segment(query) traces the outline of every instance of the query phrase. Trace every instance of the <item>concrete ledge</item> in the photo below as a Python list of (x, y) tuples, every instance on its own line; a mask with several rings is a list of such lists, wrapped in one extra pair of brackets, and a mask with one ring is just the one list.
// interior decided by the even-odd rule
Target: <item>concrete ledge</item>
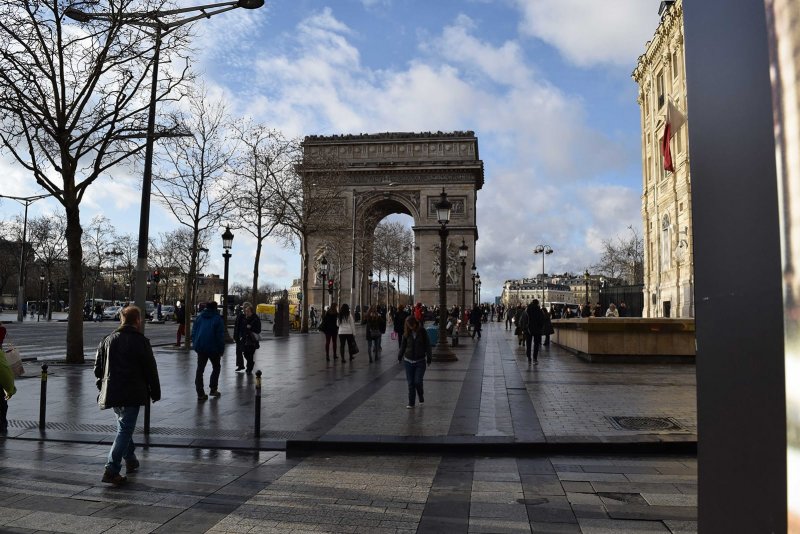
[(555, 332), (551, 337), (551, 341), (590, 362), (602, 361), (632, 363), (694, 363), (696, 351), (694, 319), (642, 318), (580, 318), (555, 320), (552, 321)]

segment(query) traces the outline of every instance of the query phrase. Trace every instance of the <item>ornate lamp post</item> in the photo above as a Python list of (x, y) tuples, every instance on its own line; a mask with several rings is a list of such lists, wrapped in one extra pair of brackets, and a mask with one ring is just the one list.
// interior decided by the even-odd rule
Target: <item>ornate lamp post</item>
[(227, 326), (228, 300), (229, 276), (229, 261), (231, 257), (230, 249), (232, 248), (232, 243), (234, 236), (229, 227), (226, 226), (226, 229), (222, 236), (224, 252), (223, 254), (224, 262), (224, 281), (223, 304), (223, 323), (225, 326), (225, 341), (232, 344), (233, 340), (228, 331)]
[(392, 305), (396, 305), (397, 290), (396, 287), (396, 279), (392, 277), (391, 284), (391, 288), (393, 293), (392, 300)]
[(116, 257), (123, 255), (123, 252), (116, 249), (114, 249), (105, 252), (105, 255), (112, 257), (112, 286), (111, 297), (112, 305), (115, 305), (115, 261)]
[(371, 308), (372, 304), (372, 298), (373, 286), (374, 276), (372, 271), (370, 271), (368, 275), (369, 287), (368, 303), (368, 307)]
[(447, 340), (446, 324), (447, 320), (447, 279), (447, 240), (448, 232), (447, 225), (449, 221), (451, 213), (452, 203), (448, 201), (446, 193), (443, 188), (439, 201), (435, 206), (437, 213), (437, 220), (441, 226), (439, 231), (440, 239), (439, 284), (439, 338), (437, 346), (433, 350), (433, 360), (438, 361), (457, 361), (457, 358), (450, 349)]
[[(94, 20), (111, 21), (116, 18), (122, 20), (124, 24), (153, 29), (155, 41), (145, 151), (137, 263), (136, 269), (135, 302), (142, 310), (146, 309), (145, 303), (147, 299), (145, 282), (148, 274), (147, 259), (149, 237), (149, 224), (154, 140), (158, 136), (155, 132), (155, 124), (159, 63), (162, 38), (173, 30), (186, 24), (238, 8), (255, 9), (264, 6), (264, 0), (236, 0), (205, 5), (167, 10), (158, 10), (146, 12), (116, 13), (88, 13), (73, 7), (68, 7), (64, 12), (65, 16), (82, 23)], [(174, 18), (181, 16), (185, 18)]]
[(474, 261), (471, 268), (472, 288), (472, 295), (471, 302), (473, 308), (476, 301), (476, 277), (477, 271)]
[(545, 301), (545, 256), (554, 253), (553, 249), (548, 245), (542, 245), (540, 244), (533, 250), (534, 254), (542, 254), (542, 297), (541, 306), (544, 307)]
[(481, 286), (482, 282), (481, 282), (479, 273), (477, 274), (476, 275), (476, 280), (477, 298), (477, 302), (480, 307), (481, 301)]
[[(323, 281), (322, 284), (322, 308), (321, 313), (325, 313), (325, 296), (326, 282), (328, 271), (328, 264), (327, 259), (323, 256), (320, 263), (319, 271)], [(370, 275), (371, 278), (371, 272)]]
[[(462, 237), (462, 244), (459, 248), (458, 251), (461, 267), (461, 303), (460, 316), (456, 319), (460, 319), (464, 316), (465, 308), (465, 273), (466, 259), (468, 252), (468, 247), (465, 243), (465, 241)], [(462, 333), (466, 331), (466, 325), (464, 321), (460, 321), (459, 328), (459, 332)]]

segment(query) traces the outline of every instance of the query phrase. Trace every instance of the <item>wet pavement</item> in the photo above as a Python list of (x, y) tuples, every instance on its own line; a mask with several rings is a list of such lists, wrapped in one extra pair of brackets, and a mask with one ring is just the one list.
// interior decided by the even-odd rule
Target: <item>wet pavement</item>
[[(25, 362), (30, 377), (18, 379), (19, 393), (10, 401), (10, 426), (0, 465), (0, 525), (21, 532), (257, 532), (691, 532), (696, 530), (696, 409), (694, 364), (589, 364), (554, 346), (544, 350), (538, 366), (529, 365), (521, 348), (500, 323), (487, 324), (482, 341), (462, 339), (457, 362), (432, 364), (425, 376), (426, 405), (407, 410), (405, 374), (396, 359), (396, 344), (385, 335), (383, 358), (369, 364), (363, 335), (358, 338), (362, 350), (352, 362), (325, 361), (323, 335), (315, 333), (262, 341), (255, 368), (262, 370), (261, 438), (254, 437), (255, 376), (234, 373), (234, 348), (227, 347), (219, 388), (223, 396), (198, 403), (193, 387), (195, 354), (166, 346), (156, 346), (163, 400), (152, 405), (150, 435), (143, 436), (141, 414), (136, 435), (143, 467), (125, 488), (111, 488), (98, 482), (114, 429), (111, 413), (98, 410), (91, 366), (49, 365), (45, 430), (39, 430), (39, 362)], [(22, 333), (30, 324), (6, 325), (23, 353), (47, 352), (46, 345), (64, 343), (54, 335)], [(170, 325), (154, 325), (146, 334), (154, 337), (175, 335)]]

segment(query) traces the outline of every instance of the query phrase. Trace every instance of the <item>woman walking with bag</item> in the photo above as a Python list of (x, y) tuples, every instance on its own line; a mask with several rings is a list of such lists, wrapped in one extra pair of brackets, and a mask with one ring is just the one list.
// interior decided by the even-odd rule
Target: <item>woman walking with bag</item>
[(339, 339), (340, 341), (340, 353), (343, 364), (345, 361), (345, 344), (347, 344), (350, 361), (354, 360), (354, 355), (359, 351), (356, 343), (354, 334), (355, 330), (355, 324), (348, 304), (342, 304), (340, 310), (337, 321)]
[(406, 321), (403, 342), (398, 355), (398, 362), (404, 362), (408, 387), (408, 409), (414, 408), (417, 395), (420, 405), (424, 404), (423, 378), (426, 370), (426, 361), (429, 366), (432, 360), (431, 344), (426, 331), (414, 317), (410, 316)]
[(329, 347), (332, 345), (334, 360), (337, 360), (337, 348), (338, 326), (337, 321), (338, 317), (337, 304), (333, 302), (323, 316), (319, 330), (325, 334), (325, 343), (326, 361), (330, 361), (329, 352)]
[(254, 353), (260, 346), (259, 342), (261, 329), (261, 325), (259, 317), (253, 311), (252, 303), (246, 302), (243, 305), (244, 313), (238, 316), (234, 331), (234, 339), (237, 344), (237, 349), (241, 350), (246, 362), (246, 368), (237, 365), (237, 372), (244, 369), (247, 375), (251, 374), (254, 367)]
[(376, 306), (371, 306), (367, 312), (366, 321), (366, 338), (368, 345), (369, 362), (373, 362), (373, 353), (376, 360), (380, 358), (381, 350), (381, 338), (386, 329), (386, 320), (384, 315), (378, 312)]

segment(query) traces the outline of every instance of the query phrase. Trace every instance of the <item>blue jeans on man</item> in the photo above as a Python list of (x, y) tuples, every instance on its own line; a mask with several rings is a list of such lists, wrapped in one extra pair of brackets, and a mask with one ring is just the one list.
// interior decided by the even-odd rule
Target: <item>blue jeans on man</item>
[(416, 362), (412, 362), (404, 360), (406, 375), (408, 386), (408, 406), (415, 406), (415, 398), (418, 396), (420, 404), (424, 403), (423, 379), (426, 369), (426, 364), (424, 360), (420, 360)]
[(374, 355), (375, 360), (376, 359), (380, 358), (381, 348), (381, 337), (368, 338), (368, 354), (371, 362)]
[(117, 419), (117, 433), (108, 456), (107, 464), (104, 469), (113, 474), (119, 474), (121, 470), (122, 461), (131, 462), (136, 461), (135, 450), (135, 445), (132, 437), (136, 424), (140, 407), (136, 406), (112, 407)]

